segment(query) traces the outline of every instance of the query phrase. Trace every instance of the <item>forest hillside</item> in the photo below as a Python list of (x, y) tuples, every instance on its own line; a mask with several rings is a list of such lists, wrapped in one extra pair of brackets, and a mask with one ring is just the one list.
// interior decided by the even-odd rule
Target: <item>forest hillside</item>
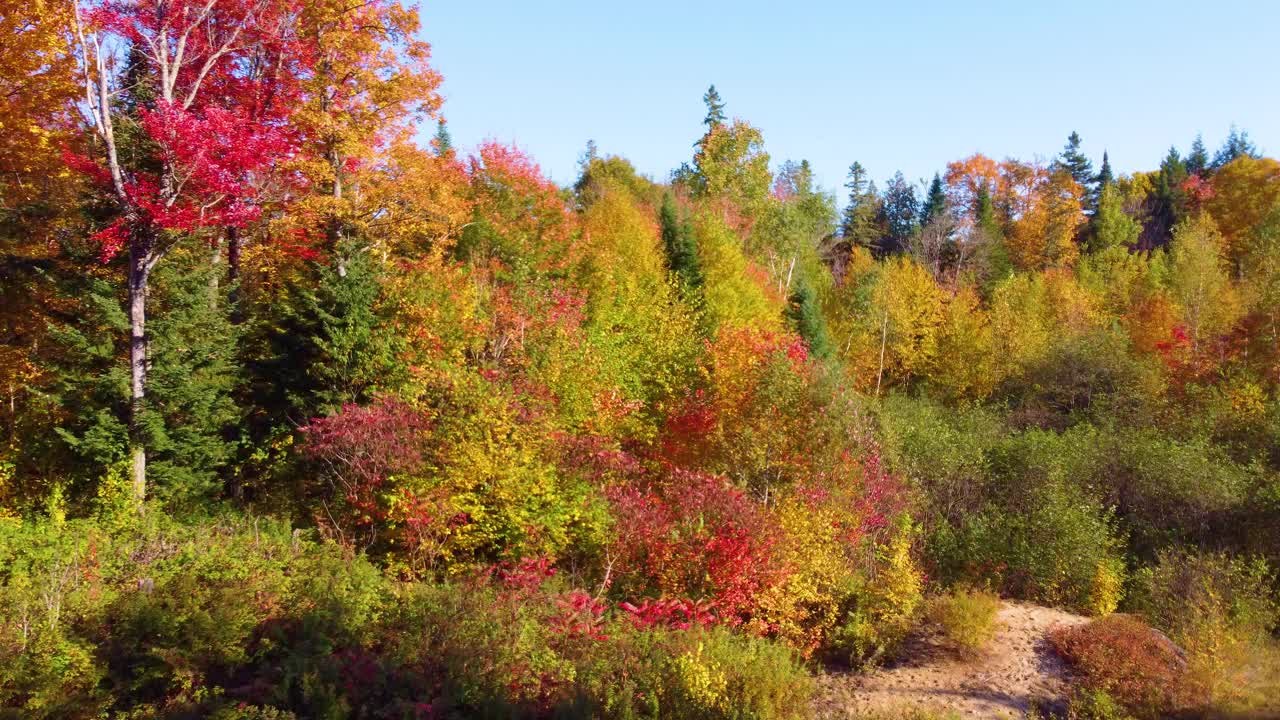
[(417, 13), (396, 0), (85, 0), (0, 3), (0, 718), (802, 718), (821, 713), (816, 675), (870, 676), (930, 635), (965, 662), (1001, 633), (1002, 602), (1028, 602), (1091, 618), (1046, 636), (1072, 673), (1067, 707), (1042, 709), (1078, 718), (1280, 717), (1280, 165), (1234, 127), (1212, 151), (1200, 138), (1177, 138), (1160, 166), (1127, 175), (1084, 153), (1074, 132), (1043, 161), (960, 156), (922, 183), (855, 161), (839, 195), (818, 187), (809, 163), (770, 157), (762, 134), (711, 86), (704, 118), (689, 117), (690, 158), (664, 178), (642, 176), (618, 149), (588, 144), (572, 187), (554, 185), (521, 149), (498, 142), (455, 149)]

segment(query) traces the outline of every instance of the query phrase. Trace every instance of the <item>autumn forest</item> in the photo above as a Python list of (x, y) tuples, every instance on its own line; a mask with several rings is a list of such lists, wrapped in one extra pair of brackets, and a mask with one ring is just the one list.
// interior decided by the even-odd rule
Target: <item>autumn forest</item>
[[(1085, 623), (1052, 641), (1074, 673), (1063, 701), (1018, 715), (1092, 720), (1280, 717), (1280, 169), (1240, 128), (1204, 128), (1215, 141), (1176, 137), (1160, 166), (1125, 175), (1067, 128), (1042, 159), (959, 157), (922, 181), (852, 163), (838, 193), (819, 187), (809, 163), (770, 157), (762, 133), (711, 85), (702, 118), (689, 116), (689, 161), (660, 178), (639, 174), (621, 149), (586, 143), (575, 182), (560, 187), (521, 148), (496, 141), (455, 149), (418, 11), (395, 0), (0, 0), (0, 718), (283, 720), (297, 718), (820, 718), (819, 688), (894, 664), (924, 630), (945, 635), (961, 658), (987, 643), (1001, 601), (1062, 609)], [(839, 717), (934, 719), (905, 711)]]

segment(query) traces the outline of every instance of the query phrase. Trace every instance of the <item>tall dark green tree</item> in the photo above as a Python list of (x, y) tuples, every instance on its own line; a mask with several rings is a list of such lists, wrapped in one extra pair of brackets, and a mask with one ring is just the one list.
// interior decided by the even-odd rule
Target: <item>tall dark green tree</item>
[(1080, 151), (1082, 140), (1077, 132), (1073, 131), (1069, 136), (1067, 143), (1055, 163), (1059, 167), (1066, 170), (1072, 177), (1074, 181), (1084, 189), (1086, 201), (1086, 211), (1092, 213), (1096, 205), (1097, 194), (1094, 184), (1095, 179), (1091, 161)]
[(1166, 245), (1169, 241), (1174, 227), (1185, 213), (1186, 203), (1186, 195), (1183, 185), (1188, 177), (1186, 166), (1176, 148), (1172, 146), (1162, 163), (1155, 183), (1156, 187), (1148, 200), (1148, 219), (1144, 227), (1139, 243), (1140, 249), (1151, 250)]
[(1003, 227), (998, 216), (992, 196), (986, 182), (978, 186), (976, 198), (974, 235), (972, 240), (974, 244), (975, 264), (982, 289), (988, 293), (1000, 282), (1012, 273), (1013, 267), (1004, 238)]
[(679, 280), (683, 289), (690, 293), (696, 293), (703, 283), (703, 278), (698, 254), (696, 237), (691, 224), (687, 218), (682, 219), (671, 194), (664, 194), (659, 214), (661, 233), (668, 268)]
[(1114, 175), (1109, 160), (1108, 152), (1104, 151), (1102, 163), (1099, 171), (1095, 179), (1095, 184), (1099, 194), (1104, 187), (1111, 185), (1114, 181)]
[(706, 106), (707, 112), (703, 122), (709, 130), (724, 124), (727, 118), (724, 110), (725, 104), (713, 83), (704, 95), (703, 100)]
[[(356, 253), (342, 276), (326, 264), (314, 264), (311, 275), (291, 281), (269, 315), (259, 315), (246, 344), (245, 363), (251, 376), (245, 391), (263, 411), (261, 419), (268, 424), (297, 426), (316, 416), (332, 413), (347, 403), (365, 403), (379, 393), (395, 390), (407, 371), (399, 357), (404, 341), (393, 329), (390, 306), (383, 300), (380, 272), (367, 253)], [(270, 434), (270, 428), (258, 428)]]
[(1069, 136), (1065, 146), (1057, 161), (1058, 165), (1069, 172), (1074, 180), (1083, 187), (1088, 187), (1094, 179), (1091, 162), (1081, 151), (1082, 138), (1074, 130)]
[(940, 174), (936, 173), (929, 185), (924, 202), (921, 208), (920, 226), (926, 225), (944, 212), (946, 207), (946, 197), (945, 188)]
[(829, 357), (831, 350), (829, 336), (816, 296), (807, 280), (800, 276), (789, 296), (785, 314), (788, 321), (806, 343), (813, 357), (824, 358)]
[[(150, 364), (149, 400), (140, 425), (152, 455), (149, 464), (151, 495), (174, 508), (193, 509), (220, 494), (237, 450), (242, 414), (233, 397), (241, 378), (236, 353), (240, 343), (240, 328), (231, 322), (223, 304), (210, 297), (210, 276), (219, 270), (201, 261), (207, 249), (195, 242), (172, 250), (169, 263), (158, 267), (152, 286), (152, 305), (162, 310), (148, 328), (147, 353)], [(70, 475), (73, 482), (90, 483), (105, 473), (109, 466), (127, 457), (129, 384), (121, 328), (128, 326), (115, 286), (95, 279), (82, 289), (78, 317), (55, 329), (51, 369), (59, 379), (52, 399), (67, 410), (67, 421), (56, 430), (79, 461)]]
[(1257, 158), (1262, 157), (1256, 146), (1249, 137), (1247, 131), (1241, 131), (1236, 126), (1232, 125), (1228, 136), (1221, 147), (1214, 155), (1212, 166), (1215, 170), (1240, 157), (1248, 157)]
[(903, 175), (899, 170), (888, 183), (884, 192), (881, 205), (881, 219), (886, 229), (884, 237), (877, 243), (876, 250), (880, 256), (904, 252), (909, 246), (911, 238), (917, 229), (920, 212), (920, 206), (914, 185), (906, 181)]
[(1209, 168), (1209, 158), (1201, 134), (1197, 134), (1186, 159), (1185, 164), (1187, 171), (1190, 175), (1204, 175)]

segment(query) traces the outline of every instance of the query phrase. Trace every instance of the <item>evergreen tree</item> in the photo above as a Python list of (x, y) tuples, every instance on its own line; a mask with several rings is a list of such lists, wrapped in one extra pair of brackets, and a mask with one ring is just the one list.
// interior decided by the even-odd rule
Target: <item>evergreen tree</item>
[(909, 247), (910, 240), (918, 227), (919, 205), (914, 186), (905, 180), (900, 170), (887, 184), (881, 204), (881, 220), (886, 229), (885, 235), (877, 244), (877, 254), (881, 256), (903, 252)]
[(879, 198), (874, 183), (868, 180), (868, 174), (860, 163), (856, 162), (850, 166), (848, 178), (845, 187), (849, 190), (848, 201), (843, 213), (840, 230), (842, 237), (849, 246), (873, 247), (881, 235), (877, 220), (880, 210)]
[(1190, 175), (1204, 175), (1209, 166), (1209, 159), (1201, 134), (1197, 134), (1187, 158), (1185, 164), (1187, 171)]
[(1149, 250), (1166, 245), (1170, 239), (1173, 228), (1182, 218), (1185, 212), (1186, 199), (1183, 184), (1188, 176), (1186, 166), (1175, 147), (1171, 147), (1166, 157), (1162, 162), (1156, 181), (1156, 186), (1149, 201), (1149, 219), (1143, 230), (1140, 245), (1142, 249)]
[(437, 123), (437, 127), (435, 135), (432, 141), (432, 145), (436, 152), (437, 156), (444, 157), (450, 154), (453, 150), (453, 146), (451, 136), (444, 118), (440, 118)]
[(946, 196), (943, 182), (939, 174), (936, 172), (928, 188), (925, 200), (922, 206), (919, 225), (924, 226), (944, 212), (946, 207)]
[[(171, 251), (169, 263), (158, 267), (152, 286), (153, 306), (161, 309), (147, 333), (147, 353), (151, 365), (147, 407), (141, 425), (150, 454), (151, 495), (176, 508), (193, 509), (219, 494), (235, 454), (241, 415), (232, 395), (241, 378), (235, 355), (240, 342), (239, 329), (210, 297), (210, 277), (218, 269), (201, 262), (205, 248), (195, 242)], [(54, 329), (52, 336), (57, 351), (50, 362), (59, 379), (52, 398), (67, 411), (67, 420), (56, 431), (74, 454), (72, 480), (91, 481), (127, 457), (129, 390), (124, 339), (128, 325), (115, 286), (95, 278), (82, 289), (79, 314), (74, 320)]]
[(1114, 182), (1114, 177), (1112, 169), (1109, 162), (1109, 154), (1104, 150), (1102, 164), (1098, 174), (1095, 179), (1095, 184), (1099, 196), (1102, 189), (1110, 185)]
[(1238, 158), (1245, 156), (1255, 158), (1262, 157), (1256, 146), (1250, 139), (1246, 131), (1240, 131), (1236, 126), (1232, 125), (1228, 136), (1221, 147), (1215, 154), (1212, 165), (1212, 169), (1217, 169)]
[[(406, 372), (399, 354), (404, 341), (392, 328), (389, 308), (381, 300), (381, 277), (368, 253), (355, 253), (343, 276), (326, 264), (314, 264), (311, 275), (298, 277), (288, 284), (271, 317), (259, 317), (248, 341), (245, 361), (251, 377), (245, 391), (264, 412), (261, 420), (268, 425), (294, 425), (319, 415), (332, 413), (347, 403), (363, 403), (398, 386)], [(270, 434), (272, 428), (258, 428)]]
[(983, 290), (988, 293), (1014, 270), (1004, 239), (1004, 234), (987, 184), (983, 183), (978, 187), (975, 212), (975, 261)]
[(726, 116), (724, 110), (725, 104), (713, 83), (704, 95), (703, 100), (707, 109), (707, 113), (703, 121), (709, 131), (724, 124), (726, 120)]
[(697, 249), (696, 238), (691, 225), (687, 219), (681, 220), (675, 203), (670, 193), (663, 195), (659, 216), (662, 239), (668, 268), (680, 281), (682, 286), (686, 291), (695, 292), (701, 287), (703, 280)]
[(807, 344), (811, 355), (818, 358), (827, 358), (830, 354), (830, 343), (825, 321), (823, 317), (814, 292), (802, 275), (796, 283), (795, 288), (790, 295), (785, 314), (791, 325)]
[(1078, 133), (1073, 131), (1069, 136), (1067, 143), (1059, 157), (1056, 164), (1069, 172), (1074, 180), (1082, 187), (1088, 189), (1094, 180), (1091, 161), (1080, 151), (1081, 139)]

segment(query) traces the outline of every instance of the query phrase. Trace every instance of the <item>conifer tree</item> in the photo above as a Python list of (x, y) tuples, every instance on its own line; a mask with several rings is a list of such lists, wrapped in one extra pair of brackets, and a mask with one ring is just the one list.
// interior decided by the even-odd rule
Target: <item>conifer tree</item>
[(453, 150), (452, 139), (445, 120), (442, 116), (437, 123), (437, 129), (432, 144), (438, 156), (444, 157), (450, 154)]
[(1100, 195), (1102, 188), (1111, 185), (1114, 181), (1114, 175), (1109, 162), (1109, 155), (1105, 150), (1104, 152), (1102, 164), (1098, 174), (1095, 179), (1095, 184)]
[(1190, 175), (1204, 175), (1209, 166), (1209, 158), (1201, 134), (1198, 134), (1193, 142), (1185, 163), (1187, 171)]
[(830, 341), (825, 322), (818, 304), (815, 294), (807, 281), (802, 276), (797, 282), (793, 291), (790, 295), (785, 313), (788, 320), (807, 345), (812, 356), (825, 359), (830, 353)]
[(724, 110), (725, 104), (713, 83), (704, 95), (703, 100), (707, 109), (707, 114), (703, 121), (709, 131), (724, 124), (726, 120), (726, 116)]
[(1168, 243), (1174, 227), (1182, 218), (1185, 212), (1185, 192), (1182, 185), (1188, 176), (1186, 166), (1175, 147), (1171, 147), (1166, 157), (1162, 162), (1156, 181), (1156, 187), (1149, 201), (1149, 220), (1143, 230), (1141, 247), (1148, 250), (1163, 246)]
[(850, 166), (848, 178), (845, 187), (849, 190), (848, 201), (843, 213), (840, 231), (846, 243), (852, 246), (872, 247), (880, 236), (880, 229), (877, 223), (877, 217), (879, 213), (879, 201), (874, 182), (868, 181), (868, 174), (860, 163), (856, 162)]
[(906, 181), (900, 170), (889, 182), (884, 192), (881, 208), (881, 218), (886, 228), (886, 234), (877, 245), (877, 254), (881, 256), (905, 251), (909, 245), (912, 236), (918, 228), (919, 204), (914, 186)]
[(1013, 267), (1004, 238), (1003, 228), (997, 215), (993, 199), (986, 183), (978, 185), (975, 209), (975, 260), (983, 288), (988, 291), (1012, 272)]
[(946, 196), (944, 186), (940, 175), (936, 172), (928, 188), (924, 203), (921, 210), (920, 225), (925, 226), (937, 216), (944, 212), (946, 204)]
[(1212, 169), (1216, 170), (1236, 159), (1245, 156), (1255, 158), (1261, 157), (1256, 146), (1249, 137), (1247, 131), (1240, 131), (1236, 126), (1232, 125), (1228, 136), (1221, 147), (1215, 154), (1212, 165)]
[(687, 291), (695, 291), (702, 285), (703, 279), (697, 249), (696, 239), (691, 225), (687, 219), (681, 219), (671, 193), (663, 195), (659, 216), (663, 244), (666, 255), (668, 269), (679, 279), (683, 288)]
[(1068, 171), (1076, 182), (1084, 188), (1089, 188), (1094, 179), (1091, 162), (1080, 150), (1082, 140), (1077, 132), (1073, 131), (1069, 136), (1067, 143), (1057, 162), (1059, 166)]

